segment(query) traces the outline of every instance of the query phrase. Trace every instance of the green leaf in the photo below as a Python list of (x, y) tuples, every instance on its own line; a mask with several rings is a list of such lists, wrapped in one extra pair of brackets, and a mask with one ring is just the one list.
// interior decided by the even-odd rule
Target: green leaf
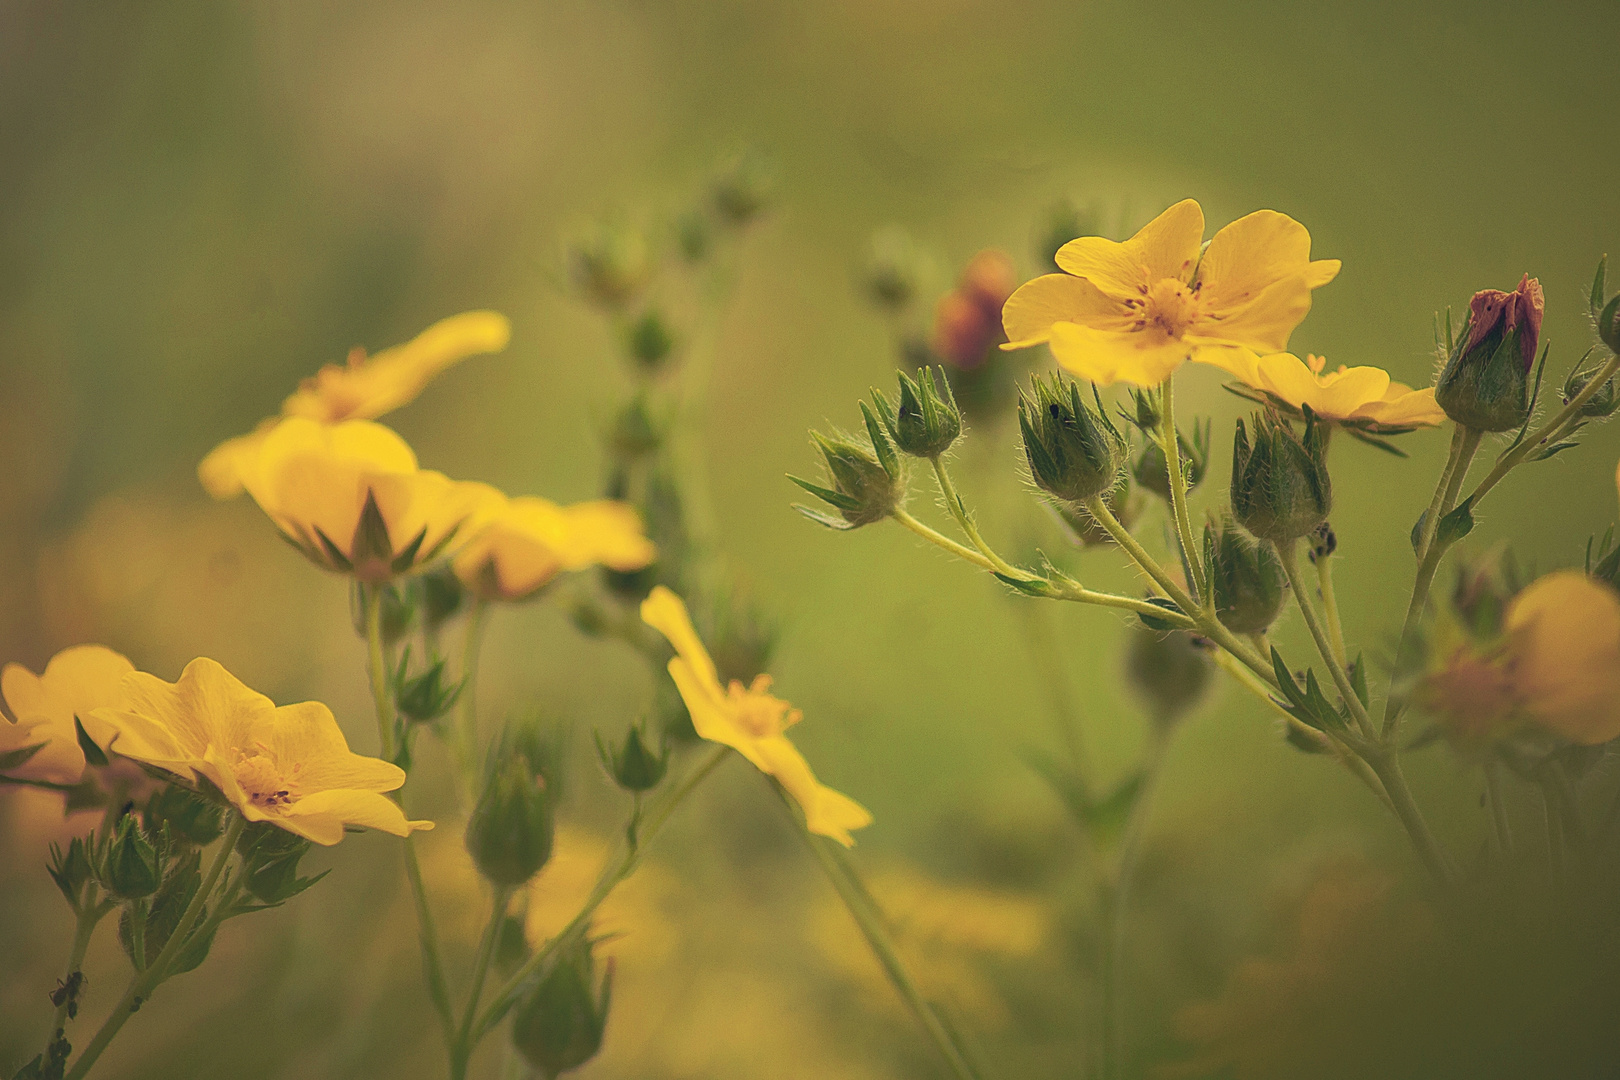
[(1538, 452), (1531, 460), (1536, 461), (1545, 461), (1566, 450), (1574, 448), (1579, 445), (1577, 441), (1567, 439), (1551, 445)]
[(1475, 522), (1471, 512), (1471, 498), (1465, 500), (1441, 519), (1436, 530), (1434, 542), (1443, 546), (1450, 546), (1467, 535), (1474, 529)]
[(1376, 448), (1399, 458), (1405, 459), (1409, 456), (1404, 450), (1385, 440), (1353, 427), (1344, 427), (1342, 430), (1351, 437), (1365, 444)]
[(1028, 767), (1043, 779), (1058, 797), (1079, 825), (1089, 825), (1090, 797), (1083, 779), (1079, 774), (1065, 767), (1045, 751), (1028, 747), (1020, 755)]
[(897, 452), (868, 404), (863, 400), (858, 403), (871, 441), (878, 460), (884, 471), (891, 479), (899, 479), (900, 465)]
[(1090, 805), (1086, 812), (1086, 822), (1095, 844), (1100, 847), (1110, 845), (1122, 831), (1142, 791), (1146, 778), (1144, 772), (1137, 772), (1120, 783), (1104, 798)]
[(1021, 579), (993, 571), (993, 576), (1013, 588), (1026, 595), (1035, 596), (1045, 596), (1049, 583), (1041, 579)]
[(1352, 688), (1361, 704), (1365, 708), (1369, 706), (1369, 692), (1367, 683), (1365, 657), (1359, 653), (1350, 668), (1349, 676)]
[(1591, 316), (1596, 319), (1604, 306), (1606, 286), (1606, 264), (1607, 258), (1606, 253), (1600, 260), (1593, 281), (1590, 293), (1589, 305)]
[(854, 512), (860, 508), (860, 502), (852, 497), (789, 474), (787, 478), (805, 491), (821, 499), (839, 510)]
[(838, 531), (849, 531), (856, 527), (841, 518), (837, 518), (801, 504), (792, 504), (792, 508), (813, 522)]
[[(1178, 628), (1176, 624), (1170, 622), (1145, 613), (1139, 613), (1139, 617), (1143, 624), (1149, 628), (1161, 632), (1174, 630)], [(1182, 614), (1180, 607), (1166, 598), (1160, 597), (1150, 597), (1147, 602), (1155, 606), (1178, 615)]]

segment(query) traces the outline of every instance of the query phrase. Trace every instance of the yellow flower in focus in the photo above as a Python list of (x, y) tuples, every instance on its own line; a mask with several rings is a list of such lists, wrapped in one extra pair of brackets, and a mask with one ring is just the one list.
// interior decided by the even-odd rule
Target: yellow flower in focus
[(217, 499), (229, 498), (241, 493), (264, 439), (285, 417), (303, 417), (327, 424), (352, 419), (376, 419), (413, 401), (433, 378), (453, 364), (477, 354), (500, 352), (510, 340), (510, 323), (504, 316), (492, 311), (470, 311), (438, 321), (410, 341), (368, 357), (362, 347), (351, 351), (346, 365), (326, 365), (284, 401), (280, 416), (264, 419), (252, 433), (223, 442), (202, 461), (197, 472), (204, 488)]
[(1311, 260), (1309, 231), (1288, 216), (1271, 210), (1256, 211), (1220, 229), (1200, 256), (1205, 221), (1199, 204), (1191, 199), (1175, 204), (1123, 243), (1093, 236), (1070, 240), (1055, 256), (1062, 273), (1042, 276), (1024, 284), (1009, 298), (1002, 312), (1009, 350), (1047, 343), (1061, 366), (1102, 386), (1121, 380), (1146, 387), (1159, 385), (1188, 358), (1201, 360), (1236, 347), (1267, 353), (1285, 351), (1289, 335), (1310, 310), (1311, 291), (1333, 280), (1341, 266), (1338, 260)]
[(1295, 413), (1307, 405), (1318, 417), (1375, 434), (1396, 434), (1444, 423), (1446, 415), (1436, 402), (1433, 387), (1417, 390), (1391, 379), (1386, 371), (1372, 366), (1344, 367), (1325, 373), (1326, 359), (1311, 354), (1303, 361), (1291, 353), (1275, 353), (1261, 357), (1247, 350), (1212, 351), (1201, 359), (1232, 374), (1258, 394), (1254, 400), (1283, 406)]
[(599, 564), (621, 571), (641, 569), (656, 557), (656, 548), (644, 535), (639, 514), (627, 503), (602, 499), (564, 507), (538, 497), (525, 496), (507, 499), (496, 492), (478, 518), (467, 526), (468, 540), (451, 563), (456, 576), (474, 593), (485, 600), (519, 601), (534, 595), (560, 573)]
[(643, 620), (663, 634), (677, 651), (668, 668), (700, 737), (735, 749), (762, 772), (774, 777), (802, 808), (809, 831), (853, 846), (850, 831), (870, 824), (873, 816), (856, 801), (819, 783), (804, 758), (783, 732), (802, 718), (802, 712), (769, 694), (770, 676), (760, 674), (748, 688), (734, 679), (727, 688), (721, 685), (713, 661), (695, 631), (683, 601), (670, 590), (657, 585), (640, 607)]
[(204, 776), (247, 820), (269, 822), (324, 846), (338, 843), (349, 825), (378, 829), (398, 836), (433, 827), (428, 821), (407, 821), (399, 805), (383, 794), (403, 785), (406, 773), (394, 764), (352, 753), (329, 708), (316, 701), (280, 707), (243, 684), (213, 660), (199, 657), (187, 665), (176, 684), (145, 673), (133, 672), (123, 679), (124, 702), (114, 707), (97, 709), (84, 719), (87, 733), (114, 753), (192, 780)]
[(1533, 723), (1579, 745), (1597, 745), (1620, 736), (1620, 595), (1581, 572), (1565, 570), (1543, 576), (1514, 596), (1505, 609), (1501, 638), (1482, 647), (1468, 641), (1446, 622), (1438, 627), (1440, 640), (1419, 693), (1423, 705), (1466, 741), (1486, 741), (1524, 722)]
[(70, 785), (80, 783), (86, 764), (75, 729), (75, 717), (85, 718), (95, 709), (117, 705), (123, 700), (123, 678), (136, 669), (125, 656), (99, 645), (80, 645), (61, 650), (47, 664), (43, 674), (37, 676), (18, 663), (7, 664), (0, 674), (0, 688), (15, 723), (0, 718), (0, 755), (34, 746), (41, 747), (21, 765), (3, 771), (12, 777)]
[(266, 437), (244, 481), (250, 495), (289, 539), (318, 565), (371, 582), (385, 581), (441, 554), (461, 527), (500, 495), (486, 485), (453, 481), (438, 472), (419, 469), (414, 452), (396, 433), (379, 424), (357, 419), (327, 426), (305, 418), (291, 418), (278, 424)]

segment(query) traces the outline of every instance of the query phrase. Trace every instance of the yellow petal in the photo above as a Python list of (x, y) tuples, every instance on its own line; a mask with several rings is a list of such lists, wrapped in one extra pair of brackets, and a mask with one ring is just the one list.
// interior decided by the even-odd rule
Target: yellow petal
[(736, 714), (723, 694), (716, 694), (717, 687), (700, 678), (686, 661), (678, 657), (669, 661), (668, 670), (687, 708), (695, 730), (702, 739), (735, 749), (752, 764), (763, 771), (769, 771), (765, 759), (760, 755), (758, 737), (740, 725)]
[(1328, 281), (1337, 273), (1337, 260), (1309, 261), (1311, 239), (1305, 227), (1285, 214), (1263, 209), (1231, 222), (1214, 235), (1198, 267), (1201, 298), (1208, 307), (1219, 309), (1233, 308), (1249, 303), (1271, 285), (1286, 278), (1299, 277), (1308, 290)]
[(1217, 309), (1210, 305), (1189, 330), (1185, 339), (1199, 345), (1244, 346), (1264, 355), (1286, 351), (1289, 336), (1310, 310), (1311, 294), (1302, 275), (1296, 275), (1272, 283), (1240, 306)]
[(596, 500), (567, 507), (563, 512), (566, 526), (565, 564), (572, 570), (599, 563), (620, 572), (644, 568), (656, 558), (656, 548), (644, 534), (640, 516), (632, 505), (616, 500)]
[(819, 783), (809, 765), (797, 748), (786, 737), (779, 736), (758, 741), (758, 753), (765, 763), (760, 769), (775, 777), (802, 808), (810, 832), (835, 839), (846, 847), (853, 846), (850, 830), (864, 827), (872, 821), (871, 814), (852, 799)]
[(345, 824), (370, 828), (403, 837), (414, 831), (432, 829), (433, 822), (407, 820), (400, 806), (392, 800), (375, 792), (337, 789), (322, 791), (297, 799), (283, 808), (281, 813), (269, 816), (267, 820), (316, 842), (328, 846), (338, 843), (343, 837)]
[(1130, 310), (1118, 301), (1106, 295), (1089, 281), (1066, 274), (1048, 274), (1028, 282), (1018, 288), (1004, 304), (1002, 315), (1004, 328), (1008, 341), (1001, 348), (1013, 349), (1031, 346), (1047, 341), (1056, 322), (1073, 322), (1101, 329), (1124, 330), (1133, 320)]
[(1579, 572), (1566, 570), (1545, 575), (1520, 592), (1509, 604), (1503, 624), (1512, 641), (1513, 682), (1528, 715), (1547, 728), (1580, 745), (1597, 745), (1620, 736), (1620, 599), (1613, 590)]
[(1196, 350), (1193, 359), (1198, 362), (1219, 368), (1249, 386), (1259, 388), (1260, 384), (1259, 362), (1260, 358), (1253, 350), (1237, 346), (1222, 348), (1205, 346)]
[(100, 645), (81, 645), (62, 650), (49, 661), (42, 675), (37, 676), (19, 664), (8, 664), (0, 673), (0, 692), (17, 724), (4, 724), (0, 739), (0, 751), (44, 744), (26, 763), (7, 772), (10, 776), (68, 784), (80, 781), (85, 763), (73, 721), (79, 717), (94, 740), (105, 747), (106, 731), (100, 733), (92, 715), (95, 710), (116, 705), (123, 700), (122, 678), (135, 669), (127, 658)]
[(1323, 375), (1315, 374), (1300, 358), (1288, 353), (1278, 353), (1260, 358), (1259, 364), (1260, 387), (1295, 406), (1308, 405), (1321, 416), (1333, 419), (1347, 419), (1364, 405), (1382, 400), (1390, 382), (1387, 372), (1374, 367), (1353, 367)]
[(692, 625), (686, 606), (679, 596), (660, 584), (654, 587), (640, 606), (642, 620), (664, 635), (690, 668), (694, 677), (717, 694), (723, 694), (714, 664)]
[(1391, 426), (1424, 427), (1438, 426), (1446, 421), (1446, 415), (1436, 402), (1434, 387), (1417, 390), (1392, 382), (1384, 400), (1367, 404), (1357, 411), (1356, 417)]
[(1188, 358), (1192, 345), (1173, 339), (1156, 330), (1121, 332), (1097, 330), (1072, 323), (1059, 323), (1054, 328), (1049, 345), (1053, 355), (1064, 368), (1101, 386), (1123, 381), (1144, 387), (1157, 386)]
[(247, 479), (253, 472), (264, 441), (270, 430), (279, 422), (279, 418), (269, 418), (258, 425), (254, 432), (226, 440), (209, 453), (198, 466), (199, 481), (211, 497), (222, 500), (235, 497), (244, 491)]
[(268, 718), (264, 729), (254, 735), (253, 742), (264, 746), (272, 759), (295, 786), (294, 794), (331, 789), (353, 789), (362, 791), (385, 792), (397, 789), (405, 782), (406, 774), (398, 766), (382, 760), (352, 753), (329, 707), (319, 702), (311, 701), (277, 708)]
[(1065, 244), (1056, 255), (1056, 263), (1066, 272), (1086, 279), (1109, 296), (1121, 300), (1138, 297), (1154, 282), (1166, 277), (1189, 282), (1197, 261), (1205, 224), (1201, 209), (1196, 201), (1189, 199), (1173, 205), (1144, 227), (1128, 241), (1120, 243), (1100, 237), (1082, 237)]

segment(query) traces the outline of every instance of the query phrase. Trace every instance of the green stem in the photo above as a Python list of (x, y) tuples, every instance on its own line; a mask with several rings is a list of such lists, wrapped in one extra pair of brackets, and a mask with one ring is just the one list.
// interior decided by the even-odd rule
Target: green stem
[(1425, 556), (1438, 526), (1438, 522), (1444, 513), (1442, 505), (1453, 475), (1457, 469), (1463, 443), (1469, 429), (1462, 425), (1454, 425), (1448, 456), (1437, 483), (1428, 509), (1425, 514), (1415, 550), (1420, 565)]
[(1491, 814), (1494, 833), (1499, 851), (1505, 856), (1511, 856), (1513, 849), (1512, 837), (1500, 780), (1500, 769), (1494, 759), (1488, 759), (1484, 766), (1487, 798)]
[(1113, 882), (1107, 887), (1106, 938), (1103, 946), (1102, 983), (1103, 1034), (1102, 1059), (1102, 1080), (1115, 1080), (1125, 1073), (1124, 1048), (1118, 979), (1124, 954), (1124, 916), (1151, 805), (1155, 797), (1170, 739), (1154, 730), (1141, 788), (1133, 804), (1120, 840)]
[(919, 536), (942, 549), (983, 569), (995, 573), (999, 572), (996, 564), (979, 552), (945, 536), (920, 521), (901, 508), (897, 507), (890, 513), (894, 520)]
[[(76, 922), (75, 933), (71, 943), (64, 985), (71, 983), (74, 975), (80, 971), (93, 933), (100, 921), (114, 906), (111, 901), (103, 903), (99, 898), (99, 891), (95, 883), (87, 883), (81, 902), (75, 906)], [(69, 997), (65, 994), (62, 1003), (57, 1005), (51, 1027), (51, 1036), (64, 1029), (68, 1019)]]
[(128, 1019), (163, 979), (167, 969), (190, 939), (190, 934), (211, 895), (245, 825), (245, 819), (233, 813), (219, 849), (195, 894), (177, 923), (164, 947), (150, 966), (133, 976), (124, 994), (63, 1080), (82, 1080)]
[(1187, 501), (1187, 485), (1181, 457), (1174, 413), (1173, 378), (1167, 378), (1161, 388), (1162, 417), (1159, 432), (1161, 447), (1166, 461), (1173, 514), (1180, 543), (1193, 580), (1193, 588), (1199, 598), (1212, 602), (1205, 569), (1202, 563), (1201, 551), (1194, 541)]
[(1363, 704), (1351, 685), (1345, 665), (1338, 661), (1297, 567), (1297, 539), (1281, 542), (1273, 541), (1272, 546), (1279, 558), (1296, 601), (1319, 653), (1331, 674), (1340, 694), (1363, 736), (1370, 740), (1374, 738), (1370, 719)]
[(1319, 588), (1329, 641), (1335, 658), (1340, 667), (1347, 667), (1349, 663), (1339, 609), (1336, 598), (1332, 574), (1333, 554), (1322, 554), (1315, 561)]
[(1366, 761), (1382, 782), (1390, 798), (1395, 813), (1406, 829), (1416, 852), (1430, 872), (1441, 885), (1448, 885), (1455, 879), (1455, 873), (1450, 857), (1430, 831), (1413, 797), (1402, 772), (1397, 755), (1392, 747), (1381, 747), (1366, 754)]
[(610, 860), (581, 908), (567, 926), (527, 960), (497, 992), (471, 1029), (470, 1045), (474, 1046), (514, 1006), (526, 983), (543, 980), (550, 973), (560, 952), (585, 932), (597, 909), (620, 883), (631, 876), (651, 841), (686, 797), (724, 761), (730, 752), (729, 747), (717, 746), (692, 772), (653, 809), (643, 817), (638, 844), (634, 847), (621, 842), (618, 861)]
[(477, 951), (469, 993), (462, 1023), (451, 1053), (451, 1080), (464, 1080), (475, 1045), (472, 1036), (478, 1008), (489, 968), (492, 961), (513, 891), (505, 887), (497, 887), (494, 892), (491, 914)]
[(947, 509), (975, 548), (985, 557), (990, 567), (998, 573), (1015, 579), (1038, 580), (1036, 576), (1010, 564), (995, 552), (983, 539), (956, 490), (941, 456), (937, 456), (930, 460)]
[(367, 583), (362, 585), (368, 654), (368, 673), (376, 714), (380, 752), (380, 757), (391, 762), (395, 758), (394, 735), (394, 719), (382, 631), (382, 585)]
[(464, 806), (471, 807), (475, 799), (478, 768), (477, 753), (478, 739), (476, 709), (476, 696), (483, 635), (489, 603), (476, 597), (472, 602), (467, 616), (461, 663), (462, 682), (457, 701), (455, 729), (452, 740), (459, 792)]
[[(1223, 625), (1214, 615), (1197, 604), (1114, 516), (1099, 496), (1085, 502), (1086, 509), (1117, 543), (1196, 626), (1199, 632), (1233, 655), (1270, 686), (1280, 689), (1271, 664)], [(1163, 608), (1153, 608), (1154, 612), (1163, 615)]]
[[(1449, 544), (1440, 541), (1437, 532), (1439, 521), (1455, 507), (1457, 497), (1483, 433), (1471, 428), (1459, 427), (1450, 461), (1436, 492), (1436, 500), (1431, 506), (1419, 547), (1422, 553), (1398, 642), (1396, 667), (1398, 672), (1410, 648), (1427, 601), (1430, 588), (1440, 563), (1449, 549)], [(1381, 728), (1385, 740), (1393, 738), (1403, 705), (1393, 692), (1387, 697)]]
[(901, 960), (880, 913), (869, 893), (853, 874), (853, 868), (840, 864), (828, 849), (829, 841), (811, 834), (787, 793), (773, 779), (772, 786), (823, 872), (856, 923), (888, 979), (958, 1080), (982, 1080), (982, 1075), (972, 1066), (932, 1005), (925, 999)]
[(136, 900), (131, 903), (130, 920), (131, 958), (132, 965), (137, 972), (145, 971), (146, 966), (145, 930), (146, 926), (147, 904), (145, 900)]

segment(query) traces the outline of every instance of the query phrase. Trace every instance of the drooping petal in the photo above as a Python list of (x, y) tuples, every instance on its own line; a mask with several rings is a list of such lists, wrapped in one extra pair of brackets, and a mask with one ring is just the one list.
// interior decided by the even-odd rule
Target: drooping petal
[(1055, 324), (1049, 345), (1053, 355), (1064, 368), (1101, 386), (1123, 381), (1144, 387), (1158, 386), (1187, 359), (1193, 347), (1187, 341), (1179, 341), (1153, 330), (1126, 332), (1096, 330), (1072, 323)]
[(1082, 237), (1065, 244), (1056, 255), (1057, 265), (1066, 272), (1086, 279), (1106, 294), (1119, 300), (1137, 298), (1154, 282), (1166, 277), (1188, 282), (1197, 262), (1205, 224), (1202, 210), (1196, 201), (1188, 199), (1173, 205), (1122, 244), (1100, 237)]
[(1121, 302), (1105, 294), (1089, 281), (1067, 274), (1048, 274), (1025, 283), (1011, 295), (1002, 310), (1003, 325), (1008, 341), (1001, 347), (1008, 350), (1037, 345), (1050, 339), (1053, 325), (1060, 322), (1072, 322), (1100, 329), (1120, 330), (1127, 329), (1134, 316)]
[(1286, 278), (1300, 277), (1308, 290), (1331, 280), (1338, 270), (1337, 260), (1324, 260), (1313, 264), (1309, 258), (1311, 242), (1307, 228), (1292, 218), (1273, 210), (1260, 210), (1235, 220), (1215, 233), (1199, 265), (1198, 274), (1201, 295), (1206, 305), (1219, 311), (1248, 304), (1270, 286)]
[(847, 847), (854, 846), (850, 831), (868, 825), (872, 820), (871, 814), (852, 799), (819, 783), (805, 758), (787, 738), (779, 736), (758, 741), (758, 753), (765, 763), (760, 769), (775, 777), (802, 808), (810, 832), (832, 838)]
[(664, 635), (675, 649), (679, 657), (689, 665), (694, 676), (707, 687), (712, 687), (714, 693), (723, 695), (715, 666), (692, 624), (684, 602), (666, 586), (654, 586), (639, 610), (643, 621)]
[(329, 846), (341, 841), (346, 825), (375, 829), (402, 837), (414, 831), (431, 829), (434, 823), (425, 820), (409, 821), (400, 806), (390, 798), (372, 791), (329, 789), (296, 799), (270, 818), (275, 823), (317, 843)]
[(1206, 310), (1186, 333), (1186, 340), (1195, 344), (1222, 346), (1241, 345), (1263, 355), (1286, 351), (1289, 336), (1310, 311), (1311, 294), (1302, 275), (1296, 275), (1273, 282), (1239, 307), (1217, 308), (1206, 303)]
[(1503, 624), (1512, 641), (1514, 685), (1527, 714), (1543, 726), (1580, 745), (1598, 745), (1620, 736), (1620, 595), (1578, 571), (1557, 571), (1535, 581), (1511, 600)]

